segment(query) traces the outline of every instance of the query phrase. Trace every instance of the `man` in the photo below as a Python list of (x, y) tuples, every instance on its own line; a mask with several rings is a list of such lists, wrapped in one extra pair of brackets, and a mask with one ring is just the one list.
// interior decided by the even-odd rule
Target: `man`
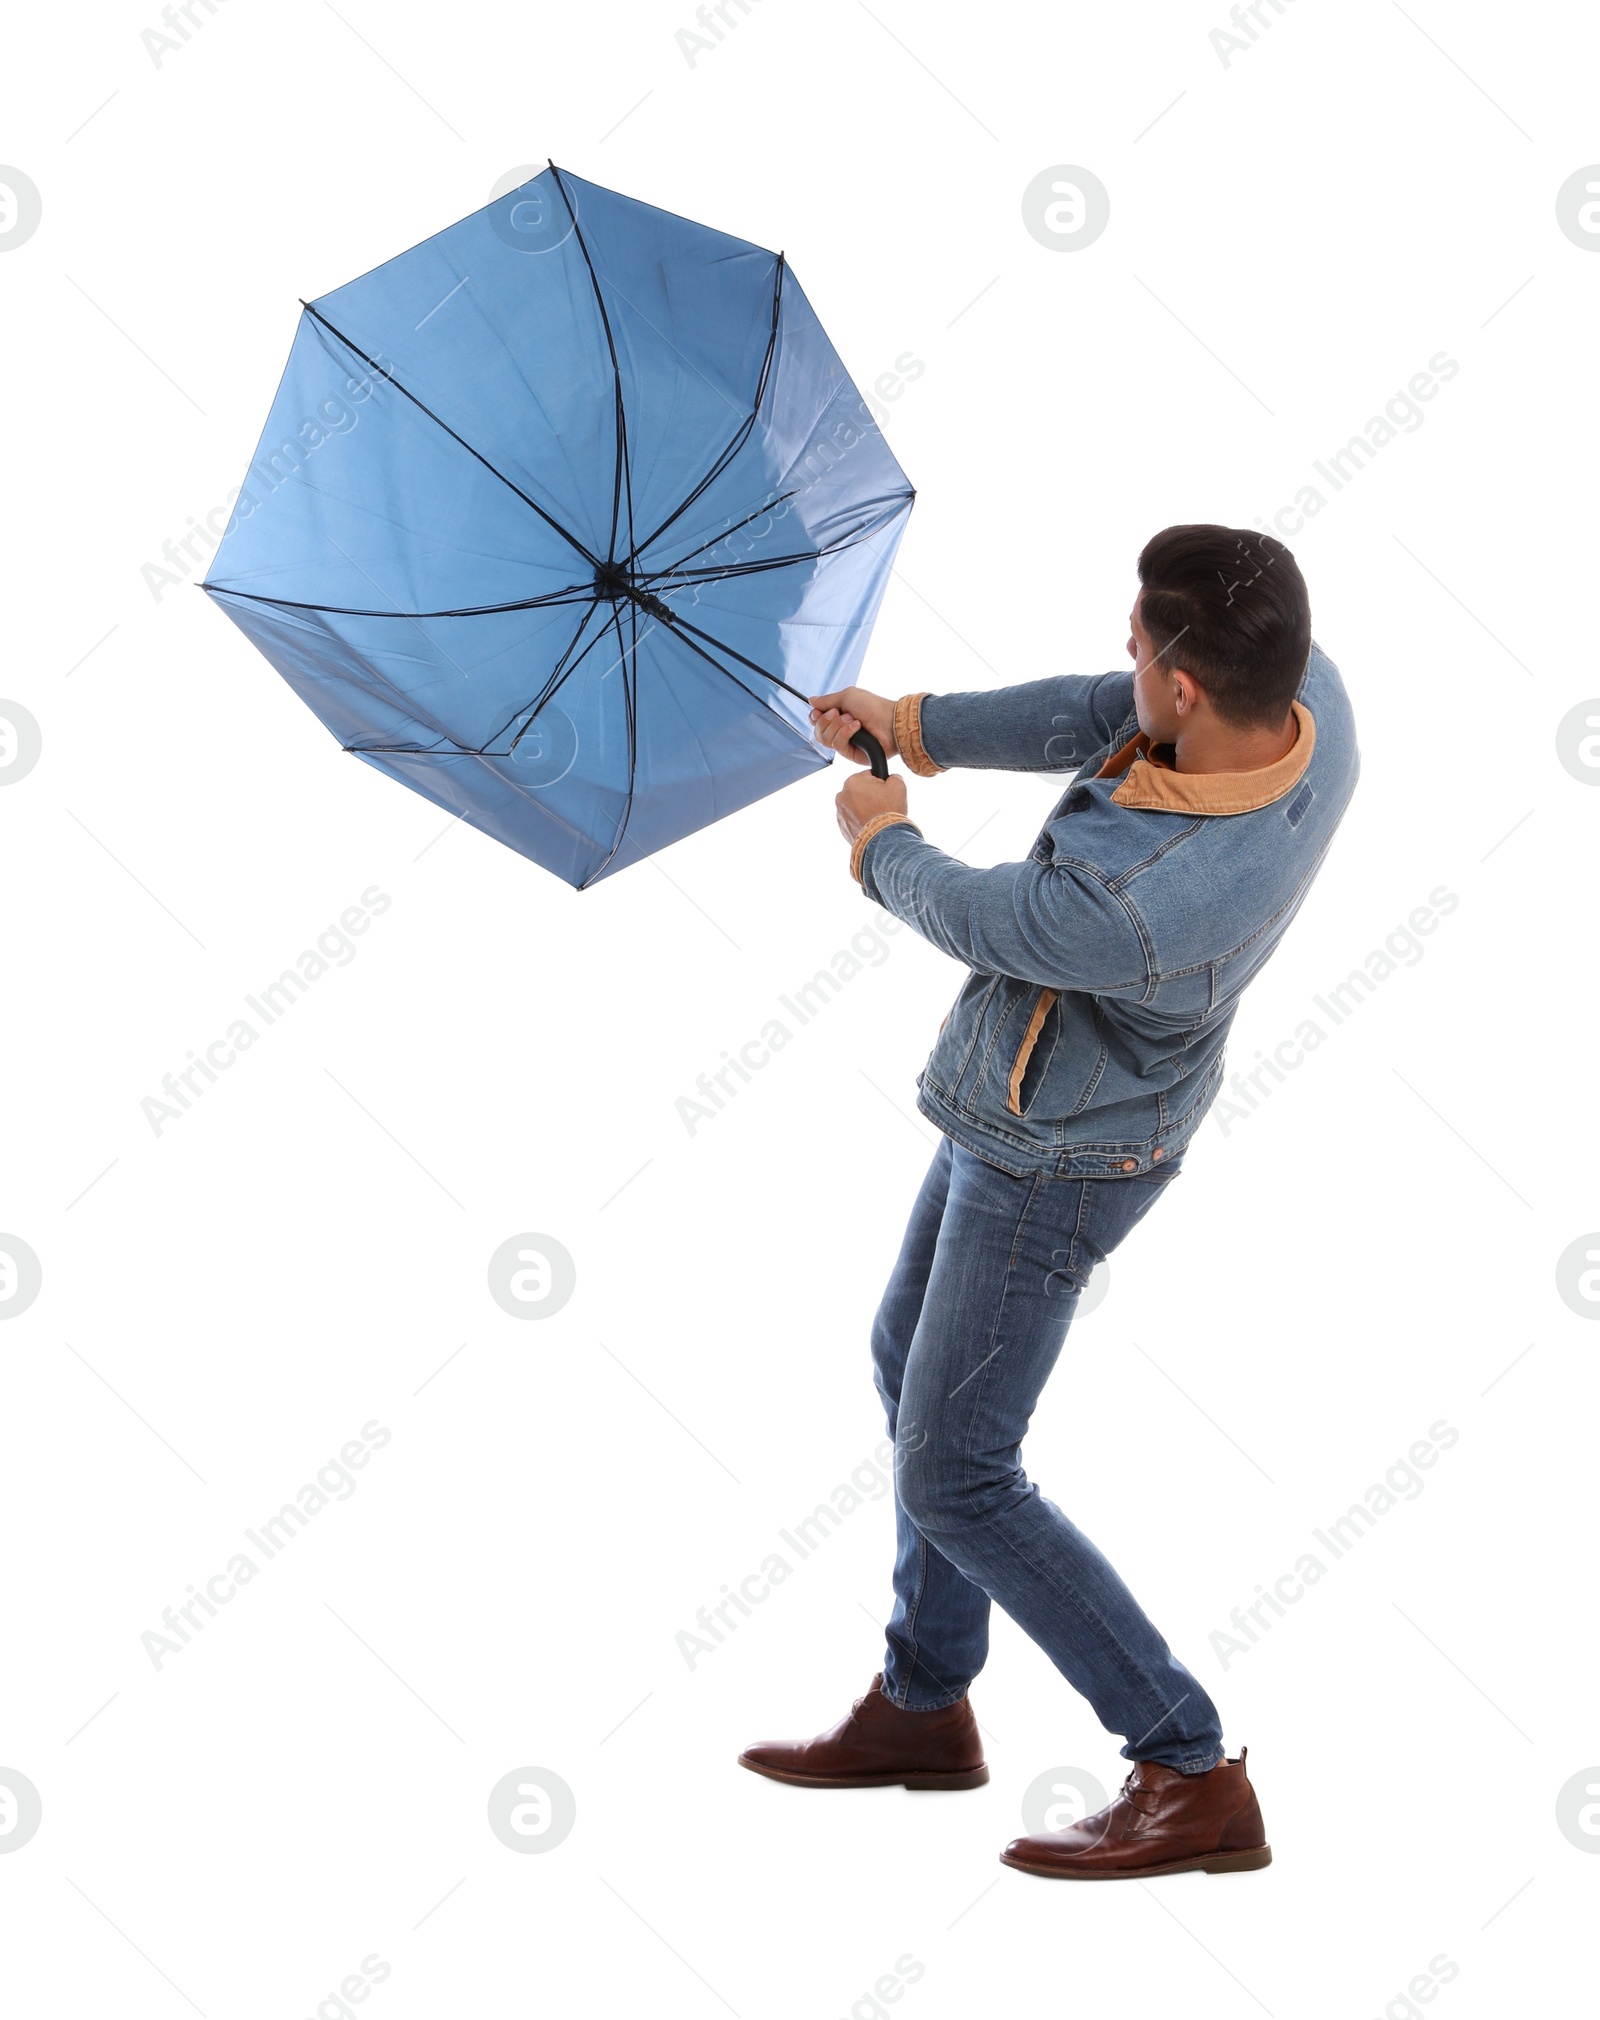
[[(806, 1787), (974, 1788), (989, 1779), (966, 1690), (986, 1658), (990, 1600), (1002, 1605), (1092, 1706), (1133, 1766), (1110, 1808), (1058, 1834), (1014, 1840), (1003, 1861), (1042, 1876), (1092, 1879), (1259, 1869), (1272, 1858), (1244, 1759), (1226, 1757), (1217, 1709), (1095, 1546), (1024, 1474), (1020, 1443), (1090, 1273), (1170, 1187), (1223, 1077), (1225, 1042), (1241, 992), (1275, 948), (1320, 867), (1359, 775), (1353, 717), (1336, 667), (1313, 645), (1307, 588), (1290, 551), (1269, 537), (1214, 525), (1168, 527), (1142, 550), (1128, 646), (1133, 672), (1057, 677), (994, 691), (885, 699), (858, 688), (813, 698), (817, 736), (845, 756), (863, 726), (921, 778), (958, 766), (1073, 775), (1026, 861), (975, 871), (930, 845), (910, 818), (904, 781), (850, 777), (835, 804), (862, 890), (970, 969), (919, 1081), (919, 1107), (943, 1132), (873, 1327), (874, 1374), (896, 1446), (897, 1555), (884, 1669), (842, 1723), (809, 1742), (756, 1744), (739, 1757), (753, 1771)], [(1136, 1442), (1128, 1454), (1132, 1490), (1147, 1494)]]

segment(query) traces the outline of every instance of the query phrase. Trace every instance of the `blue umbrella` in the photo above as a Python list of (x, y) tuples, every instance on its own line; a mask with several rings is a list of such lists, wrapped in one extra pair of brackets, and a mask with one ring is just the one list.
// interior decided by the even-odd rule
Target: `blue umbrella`
[(279, 389), (205, 587), (347, 750), (581, 889), (832, 760), (811, 736), (805, 697), (849, 684), (858, 670), (914, 493), (783, 257), (583, 181), (551, 166), (518, 189), (341, 288), (306, 304)]

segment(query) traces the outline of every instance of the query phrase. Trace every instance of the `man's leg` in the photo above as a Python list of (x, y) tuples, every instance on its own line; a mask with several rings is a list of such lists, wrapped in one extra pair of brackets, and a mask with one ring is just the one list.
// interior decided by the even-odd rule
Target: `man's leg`
[(912, 1522), (899, 1497), (900, 1453), (921, 1443), (926, 1433), (901, 1413), (900, 1400), (906, 1361), (921, 1316), (939, 1241), (949, 1187), (953, 1144), (943, 1136), (909, 1218), (901, 1249), (872, 1326), (873, 1373), (896, 1449), (895, 1481), (897, 1550), (894, 1571), (894, 1604), (886, 1632), (887, 1649), (881, 1690), (902, 1709), (932, 1709), (962, 1698), (987, 1655), (989, 1597), (951, 1564)]
[(974, 1608), (960, 1603), (952, 1570), (981, 1588), (1036, 1641), (1112, 1732), (1124, 1735), (1123, 1756), (1198, 1775), (1223, 1759), (1219, 1716), (1201, 1684), (1175, 1657), (1114, 1569), (1084, 1534), (1027, 1479), (1019, 1449), (1038, 1396), (1056, 1361), (1082, 1286), (1095, 1262), (1113, 1249), (1172, 1179), (1015, 1179), (954, 1146), (935, 1253), (898, 1392), (897, 1495), (929, 1549), (920, 1605), (912, 1609), (918, 1662), (959, 1678), (972, 1662)]
[[(979, 1787), (989, 1780), (979, 1732), (964, 1690), (986, 1655), (989, 1601), (923, 1538), (898, 1504), (895, 1597), (885, 1668), (841, 1722), (811, 1740), (757, 1742), (740, 1753), (740, 1765), (772, 1779), (815, 1789), (901, 1784), (907, 1788), (961, 1790)], [(915, 1439), (916, 1428), (899, 1417), (899, 1398), (907, 1351), (916, 1332), (936, 1252), (949, 1182), (952, 1145), (942, 1138), (915, 1205), (872, 1331), (875, 1375), (892, 1433)], [(923, 1645), (931, 1631), (939, 1646), (931, 1659)]]

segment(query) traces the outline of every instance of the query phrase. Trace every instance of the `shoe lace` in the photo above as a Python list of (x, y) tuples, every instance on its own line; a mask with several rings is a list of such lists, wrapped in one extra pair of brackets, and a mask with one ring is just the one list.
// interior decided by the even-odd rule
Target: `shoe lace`
[[(1138, 1769), (1134, 1768), (1128, 1773), (1121, 1786), (1121, 1797), (1130, 1807), (1142, 1815), (1148, 1815), (1152, 1813), (1155, 1801), (1155, 1792), (1137, 1783), (1135, 1777)], [(1152, 1797), (1151, 1806), (1147, 1807), (1136, 1799), (1142, 1795)]]

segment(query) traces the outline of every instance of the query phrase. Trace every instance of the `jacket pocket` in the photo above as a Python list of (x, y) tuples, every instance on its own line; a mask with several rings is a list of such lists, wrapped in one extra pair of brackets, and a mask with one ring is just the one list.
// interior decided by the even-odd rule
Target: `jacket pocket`
[(1034, 1072), (1028, 1073), (1045, 1025), (1057, 1001), (1059, 992), (1046, 988), (1041, 989), (1012, 1064), (1008, 1080), (1007, 1107), (1010, 1113), (1021, 1116), (1035, 1095), (1054, 1046), (1054, 1039), (1039, 1057)]

